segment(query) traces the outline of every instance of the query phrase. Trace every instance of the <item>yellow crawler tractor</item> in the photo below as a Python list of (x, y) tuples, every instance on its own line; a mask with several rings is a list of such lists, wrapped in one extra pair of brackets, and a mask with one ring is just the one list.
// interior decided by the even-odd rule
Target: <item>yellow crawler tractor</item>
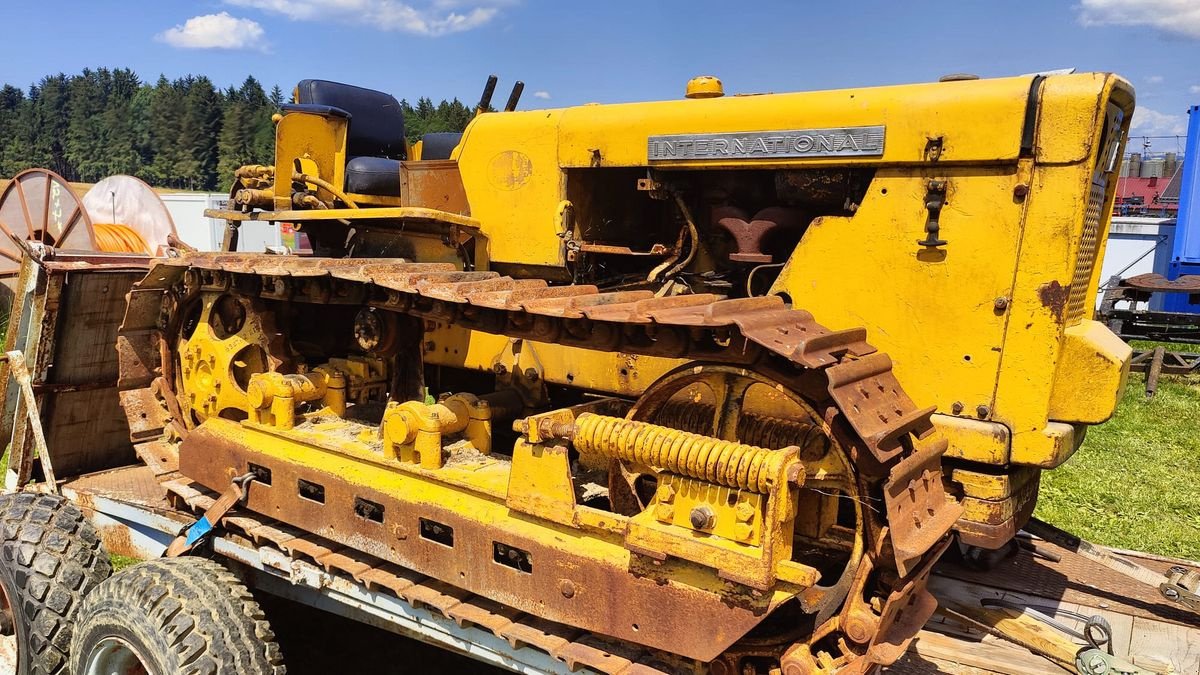
[[(240, 167), (229, 210), (209, 213), (228, 222), (227, 252), (160, 258), (132, 291), (118, 339), (122, 404), (144, 460), (214, 491), (240, 496), (248, 510), (439, 581), (445, 595), (474, 594), (492, 603), (461, 620), (480, 624), (519, 613), (598, 636), (636, 655), (632, 672), (866, 673), (896, 660), (936, 606), (924, 585), (931, 566), (948, 546), (998, 548), (1031, 517), (1041, 471), (1061, 465), (1079, 447), (1087, 427), (1111, 416), (1127, 371), (1129, 348), (1091, 317), (1117, 173), (1135, 97), (1128, 83), (1110, 74), (1084, 73), (785, 94), (726, 96), (714, 77), (691, 80), (684, 100), (487, 113), (490, 90), (465, 133), (407, 143), (399, 105), (390, 95), (328, 81), (304, 80), (278, 120), (275, 165)], [(237, 227), (247, 221), (293, 222), (308, 244), (297, 256), (236, 253)], [(517, 640), (549, 639), (530, 626)]]

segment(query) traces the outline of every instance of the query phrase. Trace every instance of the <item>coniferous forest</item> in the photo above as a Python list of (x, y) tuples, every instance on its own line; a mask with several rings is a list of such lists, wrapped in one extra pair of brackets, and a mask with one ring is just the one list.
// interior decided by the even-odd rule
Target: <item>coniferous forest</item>
[[(161, 76), (153, 83), (143, 81), (132, 70), (99, 68), (74, 75), (49, 75), (25, 90), (7, 83), (0, 90), (0, 177), (10, 177), (26, 167), (49, 168), (71, 181), (94, 182), (110, 174), (134, 174), (155, 187), (224, 191), (231, 185), (233, 169), (244, 164), (273, 162), (274, 129), (271, 117), (286, 100), (278, 85), (267, 91), (257, 79), (248, 76), (240, 86), (220, 89), (208, 77), (191, 75), (173, 80)], [(402, 99), (407, 137), (414, 141), (426, 132), (463, 130), (474, 112), (456, 99), (435, 104), (422, 96), (414, 107)]]

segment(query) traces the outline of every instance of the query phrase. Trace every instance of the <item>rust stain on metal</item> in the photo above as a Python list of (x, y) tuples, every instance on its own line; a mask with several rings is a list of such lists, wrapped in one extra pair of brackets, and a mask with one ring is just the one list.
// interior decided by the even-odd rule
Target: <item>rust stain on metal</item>
[(1057, 321), (1061, 322), (1063, 317), (1064, 311), (1069, 298), (1070, 289), (1064, 286), (1057, 280), (1052, 281), (1041, 285), (1038, 290), (1039, 299), (1042, 305), (1050, 310)]

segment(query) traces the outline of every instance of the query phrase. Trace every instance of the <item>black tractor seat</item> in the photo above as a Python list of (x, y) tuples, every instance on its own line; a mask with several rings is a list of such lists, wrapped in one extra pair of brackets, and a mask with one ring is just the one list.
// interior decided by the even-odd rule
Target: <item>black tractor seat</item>
[(347, 153), (349, 157), (346, 167), (345, 190), (351, 193), (380, 196), (400, 196), (400, 161), (407, 158), (403, 114), (399, 102), (391, 95), (383, 92), (325, 80), (305, 79), (297, 85), (297, 103), (304, 106), (320, 106), (325, 108), (324, 114), (345, 114), (349, 119), (347, 138)]

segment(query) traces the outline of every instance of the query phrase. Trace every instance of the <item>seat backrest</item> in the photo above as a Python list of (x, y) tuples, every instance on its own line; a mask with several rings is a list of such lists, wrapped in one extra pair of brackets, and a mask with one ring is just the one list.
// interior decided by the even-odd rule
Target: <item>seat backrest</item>
[(406, 148), (404, 132), (403, 114), (399, 102), (391, 95), (383, 92), (325, 80), (307, 79), (300, 82), (297, 87), (297, 103), (306, 104), (326, 105), (342, 109), (351, 114), (347, 141), (348, 145), (347, 151), (350, 156), (369, 156), (396, 159), (406, 159)]

